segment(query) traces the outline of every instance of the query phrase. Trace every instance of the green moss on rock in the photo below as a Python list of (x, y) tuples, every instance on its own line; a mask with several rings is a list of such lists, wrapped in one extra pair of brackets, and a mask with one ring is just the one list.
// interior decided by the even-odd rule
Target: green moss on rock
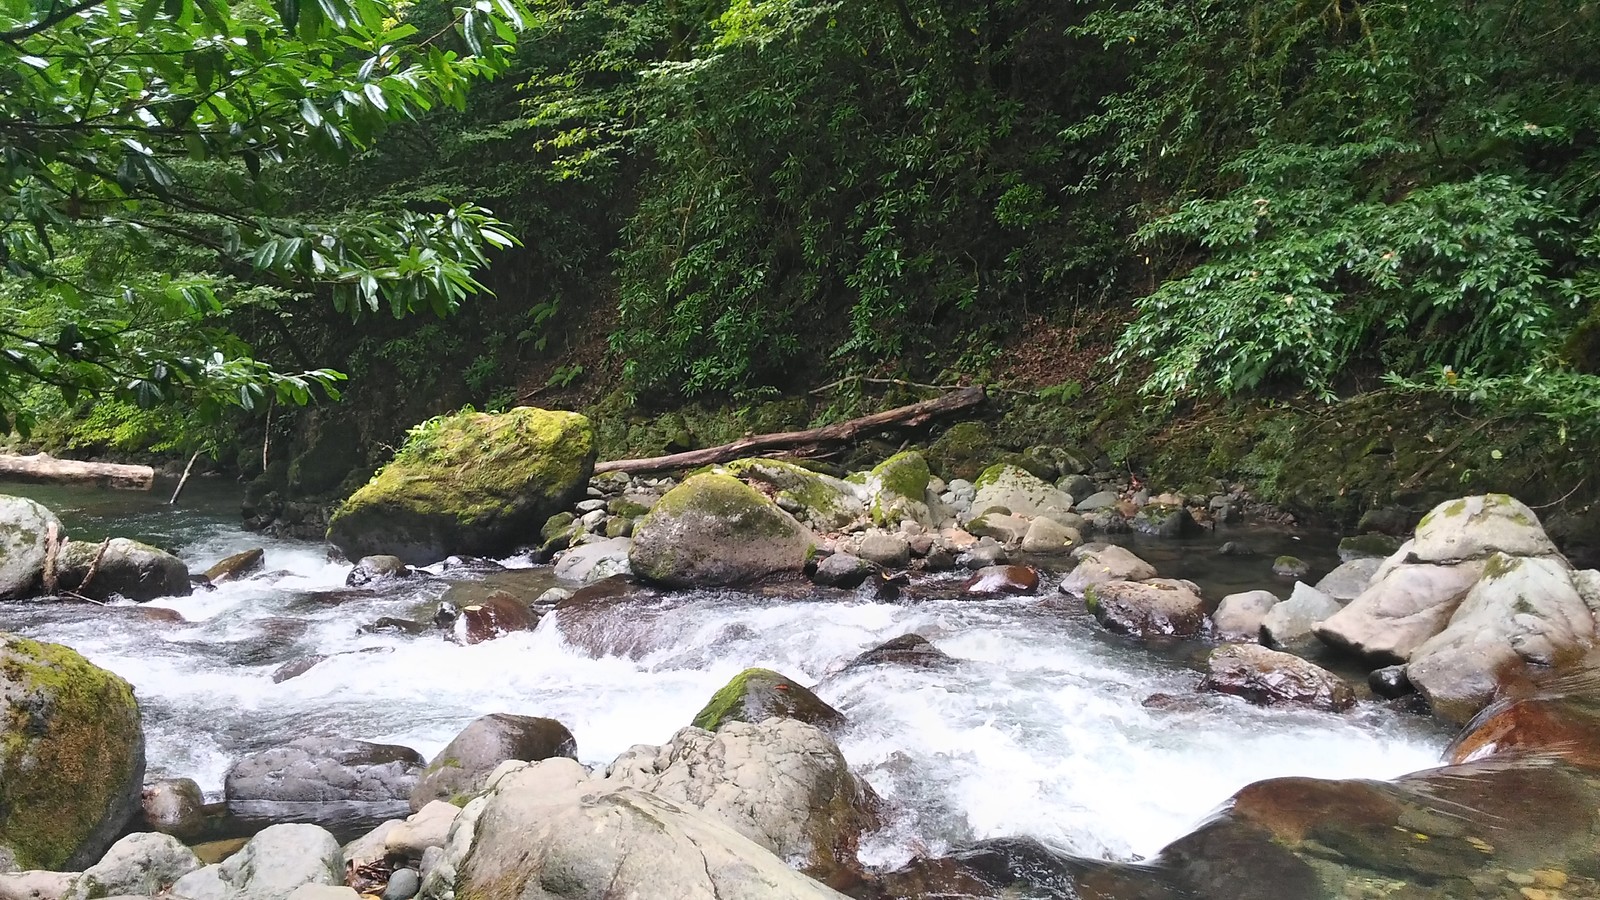
[(749, 668), (740, 673), (714, 695), (704, 708), (697, 714), (691, 724), (709, 731), (716, 731), (729, 722), (737, 721), (755, 724), (775, 716), (794, 719), (822, 727), (838, 725), (845, 721), (843, 715), (806, 688), (775, 671), (762, 668)]
[(699, 587), (743, 584), (779, 572), (799, 572), (817, 543), (815, 535), (762, 494), (730, 475), (710, 473), (693, 476), (664, 495), (636, 527), (629, 558), (634, 572), (645, 579), (669, 587)]
[(130, 685), (118, 676), (97, 667), (67, 647), (0, 634), (0, 794), (0, 848), (8, 848), (22, 868), (61, 869), (82, 868), (99, 859), (137, 809), (145, 766), (144, 745), (139, 708)]
[(978, 422), (963, 422), (951, 426), (927, 448), (926, 456), (931, 468), (947, 480), (958, 479), (974, 480), (994, 460), (997, 450), (994, 437), (986, 426)]
[(467, 412), (436, 419), (415, 428), (396, 457), (340, 507), (330, 522), (328, 539), (351, 558), (388, 553), (414, 565), (429, 563), (450, 554), (500, 555), (529, 540), (539, 523), (582, 495), (596, 458), (593, 430), (587, 419), (576, 414), (523, 407), (499, 414)]

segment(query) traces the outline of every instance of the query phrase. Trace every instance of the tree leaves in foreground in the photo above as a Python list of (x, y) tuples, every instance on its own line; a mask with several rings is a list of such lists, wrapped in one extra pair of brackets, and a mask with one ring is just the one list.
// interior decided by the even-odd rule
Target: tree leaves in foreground
[(308, 298), (325, 298), (354, 319), (364, 312), (447, 314), (481, 286), (474, 276), (489, 250), (514, 244), (499, 221), (481, 206), (446, 201), (309, 213), (286, 207), (279, 179), (288, 163), (352, 161), (390, 126), (442, 105), (462, 107), (470, 84), (497, 75), (508, 65), (524, 10), (515, 0), (481, 0), (457, 9), (446, 27), (423, 35), (391, 4), (370, 0), (245, 0), (54, 0), (46, 5), (0, 0), (0, 431), (29, 426), (24, 394), (42, 384), (57, 387), (70, 404), (84, 393), (113, 394), (148, 404), (183, 396), (198, 404), (251, 406), (267, 396), (302, 404), (319, 392), (331, 394), (340, 374), (324, 368), (284, 374), (253, 358), (227, 328), (227, 317), (248, 306), (282, 319)]

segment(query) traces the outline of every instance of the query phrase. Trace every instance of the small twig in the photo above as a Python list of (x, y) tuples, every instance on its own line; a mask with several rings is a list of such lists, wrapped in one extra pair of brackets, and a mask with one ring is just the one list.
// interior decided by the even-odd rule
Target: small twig
[(262, 462), (263, 472), (265, 472), (268, 466), (268, 452), (270, 440), (270, 431), (272, 424), (272, 415), (274, 408), (275, 400), (275, 396), (269, 398), (269, 404), (266, 414), (266, 421), (264, 429), (262, 452)]
[(1400, 485), (1401, 490), (1412, 490), (1422, 483), (1423, 479), (1441, 462), (1450, 456), (1468, 440), (1489, 425), (1500, 420), (1500, 417), (1481, 420), (1478, 425), (1439, 451), (1413, 475)]
[(1553, 507), (1562, 503), (1573, 495), (1586, 481), (1588, 476), (1586, 475), (1578, 481), (1571, 490), (1558, 499), (1547, 504), (1536, 506), (1531, 506), (1530, 509), (1537, 510), (1547, 509)]
[(96, 600), (75, 591), (67, 590), (69, 591), (62, 591), (60, 595), (96, 605), (104, 607), (109, 605), (108, 602)]
[(825, 392), (848, 383), (857, 382), (881, 385), (895, 385), (925, 390), (942, 391), (949, 391), (959, 389), (962, 385), (937, 385), (913, 382), (899, 379), (876, 378), (857, 375), (845, 377), (811, 390), (809, 394), (813, 395)]
[(192, 455), (182, 474), (179, 482), (169, 500), (169, 506), (176, 504), (180, 494), (190, 476), (191, 470), (200, 452), (198, 449)]
[(109, 544), (110, 538), (108, 537), (102, 541), (90, 566), (84, 578), (77, 588), (79, 594), (86, 590), (97, 573), (101, 562)]

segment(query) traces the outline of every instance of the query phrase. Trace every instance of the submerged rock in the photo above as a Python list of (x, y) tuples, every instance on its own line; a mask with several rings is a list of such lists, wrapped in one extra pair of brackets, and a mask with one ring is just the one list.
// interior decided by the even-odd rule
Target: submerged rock
[(47, 554), (47, 537), (52, 526), (61, 540), (65, 539), (59, 519), (47, 508), (29, 499), (0, 494), (0, 600), (16, 599), (32, 595), (39, 585)]
[(555, 719), (507, 714), (490, 714), (474, 720), (434, 757), (409, 795), (410, 808), (415, 812), (435, 800), (453, 801), (469, 798), (483, 789), (491, 772), (505, 760), (535, 761), (558, 756), (575, 758), (576, 744), (570, 731)]
[(1092, 584), (1084, 592), (1085, 601), (1090, 611), (1108, 631), (1138, 637), (1192, 637), (1204, 634), (1208, 627), (1204, 602), (1196, 586), (1192, 582), (1170, 579), (1150, 579), (1142, 582), (1114, 581)]
[(254, 548), (224, 558), (207, 569), (203, 576), (209, 584), (214, 585), (241, 578), (261, 570), (264, 565), (264, 549)]
[(363, 557), (357, 562), (346, 578), (346, 585), (350, 587), (364, 587), (384, 579), (408, 577), (413, 572), (399, 557), (388, 555), (373, 555)]
[(167, 596), (188, 596), (192, 590), (187, 568), (179, 558), (156, 547), (123, 538), (113, 538), (103, 544), (91, 542), (69, 541), (62, 546), (57, 564), (57, 576), (59, 589), (76, 592), (95, 600), (105, 601), (115, 595), (141, 602)]
[(1037, 591), (1039, 583), (1039, 572), (1031, 567), (1018, 565), (985, 566), (961, 584), (961, 589), (964, 593), (973, 595), (994, 594), (1031, 594)]
[(574, 413), (520, 407), (500, 414), (462, 413), (436, 419), (414, 428), (393, 460), (339, 507), (330, 521), (327, 538), (349, 558), (388, 553), (414, 565), (428, 564), (453, 553), (501, 557), (531, 538), (533, 531), (553, 513), (565, 508), (584, 494), (595, 459), (594, 433), (587, 419)]
[(918, 668), (937, 668), (954, 664), (956, 660), (941, 651), (925, 638), (916, 634), (904, 634), (862, 652), (843, 667), (841, 674), (857, 669), (875, 665), (900, 665)]
[(92, 664), (67, 647), (0, 633), (0, 861), (31, 869), (81, 869), (99, 859), (140, 808), (146, 749), (139, 710), (132, 688), (125, 680)]
[(718, 731), (730, 722), (759, 723), (774, 716), (792, 719), (825, 727), (841, 726), (845, 721), (844, 716), (805, 687), (772, 670), (753, 667), (740, 673), (718, 692), (695, 717), (692, 724), (708, 731)]
[(745, 584), (779, 572), (801, 572), (817, 544), (816, 536), (767, 498), (729, 475), (704, 474), (693, 476), (666, 494), (637, 527), (629, 557), (635, 574), (647, 580), (674, 589)]
[(445, 596), (435, 617), (435, 625), (444, 630), (456, 642), (470, 645), (497, 638), (509, 633), (532, 630), (537, 625), (538, 616), (531, 612), (526, 603), (508, 591), (495, 590), (478, 602), (459, 607), (449, 600), (449, 591)]
[(1200, 687), (1204, 690), (1235, 695), (1260, 705), (1293, 704), (1331, 711), (1344, 711), (1355, 704), (1355, 693), (1342, 679), (1319, 667), (1298, 657), (1252, 644), (1231, 644), (1216, 648), (1208, 657), (1208, 672)]

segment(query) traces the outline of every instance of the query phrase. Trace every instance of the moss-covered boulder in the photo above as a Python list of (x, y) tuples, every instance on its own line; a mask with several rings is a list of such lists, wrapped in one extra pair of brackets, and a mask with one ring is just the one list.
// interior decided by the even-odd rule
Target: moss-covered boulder
[(926, 455), (932, 469), (947, 480), (961, 479), (974, 481), (995, 458), (997, 453), (995, 437), (983, 423), (969, 421), (955, 424), (942, 433), (928, 449)]
[(824, 728), (844, 724), (844, 716), (805, 687), (775, 671), (761, 668), (750, 668), (738, 674), (712, 698), (693, 720), (692, 725), (713, 732), (734, 721), (757, 724), (771, 717), (791, 718)]
[(81, 869), (97, 861), (139, 809), (146, 756), (140, 711), (129, 683), (95, 666), (69, 648), (0, 633), (0, 871), (9, 862), (23, 869)]
[(59, 587), (103, 602), (115, 595), (141, 602), (167, 596), (188, 596), (192, 590), (187, 567), (179, 558), (163, 550), (140, 542), (122, 538), (112, 538), (102, 546), (99, 542), (70, 541), (63, 545), (57, 562)]
[(994, 508), (1002, 508), (1015, 515), (1027, 518), (1069, 512), (1073, 505), (1073, 498), (1023, 469), (1013, 465), (999, 464), (986, 469), (976, 482), (976, 496), (971, 508), (972, 516), (977, 517)]
[(40, 504), (25, 498), (0, 494), (0, 600), (14, 599), (30, 595), (37, 587), (44, 567), (48, 529), (52, 524), (60, 534), (60, 522), (52, 512)]
[(666, 494), (636, 528), (629, 557), (635, 575), (666, 587), (685, 588), (744, 584), (779, 572), (800, 572), (818, 545), (815, 535), (767, 497), (730, 475), (711, 473), (692, 476)]
[(872, 469), (867, 480), (869, 495), (869, 511), (873, 522), (882, 527), (890, 528), (898, 526), (903, 520), (910, 520), (926, 526), (937, 525), (934, 521), (927, 502), (927, 489), (932, 475), (926, 459), (918, 451), (904, 451), (889, 458)]
[(776, 503), (810, 528), (820, 532), (837, 531), (850, 525), (865, 514), (865, 506), (858, 486), (844, 480), (806, 469), (801, 466), (777, 460), (756, 458), (735, 461), (720, 467), (719, 471), (733, 476), (772, 496)]
[(540, 524), (583, 494), (595, 461), (594, 434), (588, 419), (574, 413), (521, 407), (499, 414), (466, 412), (436, 419), (414, 429), (392, 462), (340, 506), (330, 522), (326, 538), (350, 558), (387, 553), (411, 564), (428, 564), (451, 554), (499, 556), (535, 539)]

